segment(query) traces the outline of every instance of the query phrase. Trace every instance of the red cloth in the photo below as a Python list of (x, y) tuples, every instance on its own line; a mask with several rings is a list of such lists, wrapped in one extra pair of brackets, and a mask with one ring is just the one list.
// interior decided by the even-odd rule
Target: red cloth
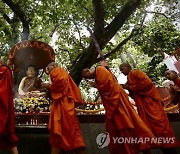
[(0, 66), (0, 149), (9, 149), (15, 146), (18, 139), (16, 135), (15, 134), (15, 127), (14, 120), (15, 122), (14, 112), (13, 93), (12, 80), (12, 76), (10, 68), (6, 67), (8, 66)]
[[(171, 137), (175, 138), (174, 133), (172, 129), (166, 114), (162, 106), (161, 99), (161, 98), (156, 88), (148, 76), (143, 72), (139, 70), (132, 70), (128, 75), (127, 80), (128, 78), (128, 85), (129, 85), (134, 99), (137, 107), (138, 113), (139, 115), (146, 124), (152, 131), (155, 136), (158, 137), (167, 137), (171, 138)], [(171, 147), (175, 147), (177, 146), (177, 142), (173, 143), (175, 144), (163, 144), (160, 146), (166, 148)]]
[(83, 138), (80, 130), (80, 126), (77, 117), (75, 109), (76, 102), (78, 104), (77, 105), (83, 102), (80, 92), (78, 88), (70, 76), (64, 69), (60, 68), (56, 68), (51, 72), (50, 76), (52, 83), (50, 87), (51, 94), (53, 103), (52, 103), (49, 122), (50, 136), (50, 143), (52, 147), (62, 149), (66, 151), (70, 151), (77, 148), (85, 146)]
[(149, 142), (145, 143), (133, 144), (128, 143), (120, 144), (119, 143), (115, 144), (114, 145), (114, 141), (113, 137), (123, 137), (132, 138), (130, 137), (137, 138), (142, 138), (144, 139), (145, 137), (150, 138), (154, 137), (154, 136), (147, 126), (144, 123), (138, 115), (130, 103), (128, 96), (121, 86), (120, 86), (112, 73), (105, 68), (101, 66), (97, 66), (95, 71), (96, 77), (96, 81), (97, 87), (103, 103), (106, 113), (106, 129), (110, 136), (110, 141), (109, 150), (111, 154), (134, 154), (139, 152), (142, 150), (152, 147), (152, 146)]

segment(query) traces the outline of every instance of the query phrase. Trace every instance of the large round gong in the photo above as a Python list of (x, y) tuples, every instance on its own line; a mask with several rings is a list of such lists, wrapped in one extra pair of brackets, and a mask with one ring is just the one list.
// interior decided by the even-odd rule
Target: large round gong
[(47, 44), (43, 42), (37, 41), (31, 41), (30, 40), (26, 41), (20, 42), (13, 46), (11, 50), (10, 49), (9, 57), (10, 65), (14, 65), (14, 69), (21, 69), (26, 67), (30, 65), (34, 65), (36, 68), (41, 69), (45, 68), (49, 63), (55, 61), (55, 54), (52, 48)]

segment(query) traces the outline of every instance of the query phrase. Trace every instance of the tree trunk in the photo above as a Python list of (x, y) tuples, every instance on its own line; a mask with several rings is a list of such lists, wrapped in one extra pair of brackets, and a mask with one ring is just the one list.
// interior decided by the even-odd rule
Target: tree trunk
[[(105, 28), (105, 32), (103, 33), (102, 34), (102, 29), (100, 28), (95, 29), (94, 33), (101, 49), (102, 50), (117, 32), (123, 25), (128, 19), (133, 12), (140, 6), (141, 2), (141, 0), (128, 0), (125, 5), (124, 5), (120, 11), (109, 25)], [(81, 75), (82, 69), (86, 68), (90, 68), (92, 65), (96, 63), (98, 54), (92, 41), (91, 42), (88, 48), (86, 49), (85, 49), (84, 53), (79, 59), (76, 64), (73, 64), (72, 68), (71, 66), (70, 74), (78, 86), (82, 78)], [(102, 7), (101, 4), (100, 6)], [(94, 26), (97, 27), (99, 26)], [(97, 35), (100, 34), (102, 35)], [(97, 8), (96, 9), (97, 11)], [(102, 21), (101, 22), (102, 24)], [(97, 23), (98, 25), (98, 22)]]

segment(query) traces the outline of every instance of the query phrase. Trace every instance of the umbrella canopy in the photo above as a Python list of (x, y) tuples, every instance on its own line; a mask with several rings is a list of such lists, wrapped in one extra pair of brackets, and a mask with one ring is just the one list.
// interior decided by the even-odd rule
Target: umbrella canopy
[(51, 62), (55, 61), (55, 54), (53, 49), (47, 44), (43, 42), (37, 41), (33, 41), (29, 40), (27, 41), (23, 41), (18, 43), (13, 46), (9, 53), (9, 58), (10, 66), (13, 66), (15, 70), (23, 69), (24, 68), (30, 65), (32, 65), (36, 67), (38, 69), (45, 69), (46, 66)]

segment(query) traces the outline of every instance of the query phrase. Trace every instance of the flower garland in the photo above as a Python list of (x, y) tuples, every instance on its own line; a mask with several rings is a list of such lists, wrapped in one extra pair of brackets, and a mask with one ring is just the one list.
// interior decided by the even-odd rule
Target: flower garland
[(93, 113), (98, 113), (105, 110), (104, 108), (100, 108), (96, 110), (90, 110), (80, 109), (76, 108), (77, 113), (78, 112), (89, 113), (87, 114), (91, 113), (95, 114)]
[(29, 96), (22, 98), (16, 98), (14, 99), (15, 107), (15, 112), (30, 113), (48, 112), (50, 111), (49, 107), (50, 109), (50, 100), (42, 96), (40, 97), (27, 97)]

